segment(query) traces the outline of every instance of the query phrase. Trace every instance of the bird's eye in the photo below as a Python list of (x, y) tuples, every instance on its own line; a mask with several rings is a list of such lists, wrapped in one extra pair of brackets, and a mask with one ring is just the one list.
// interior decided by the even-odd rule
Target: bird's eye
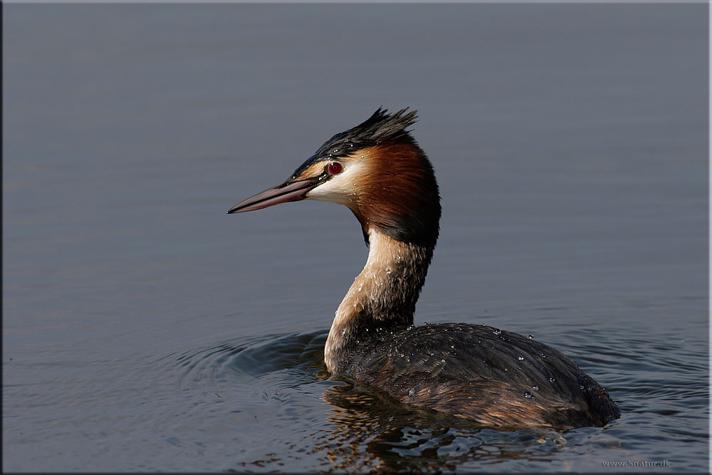
[(334, 175), (340, 174), (343, 170), (343, 166), (338, 162), (331, 162), (326, 166), (326, 170), (328, 174), (333, 176)]

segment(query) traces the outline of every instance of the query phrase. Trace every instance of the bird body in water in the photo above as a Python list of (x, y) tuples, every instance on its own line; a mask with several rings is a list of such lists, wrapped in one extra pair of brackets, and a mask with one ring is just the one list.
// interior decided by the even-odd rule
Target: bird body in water
[(333, 377), (371, 388), (404, 404), (448, 414), (486, 426), (503, 428), (546, 427), (562, 429), (584, 426), (601, 426), (621, 415), (604, 389), (562, 353), (531, 338), (487, 326), (460, 323), (413, 326), (415, 307), (429, 267), (438, 236), (441, 211), (439, 191), (431, 163), (407, 129), (416, 121), (416, 112), (405, 109), (392, 114), (379, 108), (369, 119), (353, 128), (332, 137), (282, 184), (246, 199), (230, 209), (228, 213), (253, 211), (285, 202), (312, 199), (333, 202), (348, 206), (360, 223), (369, 251), (367, 263), (350, 288), (337, 310), (324, 349), (324, 364)]

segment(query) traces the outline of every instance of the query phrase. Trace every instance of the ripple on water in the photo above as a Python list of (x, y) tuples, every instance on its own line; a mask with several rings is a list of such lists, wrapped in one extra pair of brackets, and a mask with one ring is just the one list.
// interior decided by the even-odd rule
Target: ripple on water
[[(280, 387), (295, 387), (304, 383), (322, 379), (326, 376), (323, 360), (323, 347), (327, 333), (323, 331), (309, 333), (278, 335), (270, 335), (224, 342), (214, 346), (183, 352), (175, 360), (181, 369), (180, 382), (181, 389), (203, 385), (222, 385), (230, 383), (235, 384), (260, 381), (263, 391), (267, 390), (265, 383), (271, 380), (275, 386), (274, 391)], [(279, 377), (285, 372), (289, 372), (290, 377)]]

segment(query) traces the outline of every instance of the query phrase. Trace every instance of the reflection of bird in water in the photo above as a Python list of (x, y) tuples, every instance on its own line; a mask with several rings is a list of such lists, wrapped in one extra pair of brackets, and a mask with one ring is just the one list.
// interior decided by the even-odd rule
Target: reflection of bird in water
[(366, 471), (380, 473), (407, 472), (411, 473), (432, 472), (447, 470), (454, 471), (473, 462), (501, 462), (536, 458), (546, 460), (567, 444), (561, 433), (548, 430), (537, 429), (514, 432), (492, 431), (473, 426), (471, 422), (450, 417), (444, 417), (430, 411), (408, 410), (407, 406), (397, 405), (372, 393), (366, 392), (350, 386), (331, 386), (324, 393), (324, 400), (331, 405), (329, 420), (332, 425), (325, 435), (315, 443), (311, 452), (315, 454), (325, 453), (331, 468), (340, 471), (361, 473)]
[(406, 129), (416, 121), (415, 111), (401, 110), (393, 115), (379, 109), (366, 121), (331, 138), (281, 185), (248, 198), (230, 209), (229, 213), (257, 210), (281, 203), (308, 198), (339, 203), (349, 207), (361, 224), (364, 237), (370, 248), (367, 263), (350, 288), (338, 309), (325, 345), (325, 364), (332, 376), (374, 389), (403, 404), (445, 413), (486, 426), (509, 428), (528, 427), (566, 428), (591, 425), (603, 425), (619, 416), (618, 409), (605, 390), (562, 353), (527, 337), (485, 326), (464, 324), (438, 324), (413, 327), (413, 315), (438, 236), (441, 210), (438, 186), (429, 160)]

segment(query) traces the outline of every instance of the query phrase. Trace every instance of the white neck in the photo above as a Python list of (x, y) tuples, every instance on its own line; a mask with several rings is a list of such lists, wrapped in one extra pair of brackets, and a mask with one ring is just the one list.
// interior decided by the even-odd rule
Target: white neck
[(327, 368), (332, 374), (339, 373), (346, 359), (346, 354), (352, 345), (358, 345), (361, 338), (368, 337), (368, 330), (379, 328), (400, 328), (412, 325), (415, 306), (427, 272), (432, 255), (432, 248), (401, 242), (390, 237), (371, 227), (368, 231), (369, 239), (369, 253), (367, 261), (362, 271), (356, 278), (337, 310), (326, 342), (324, 358)]

